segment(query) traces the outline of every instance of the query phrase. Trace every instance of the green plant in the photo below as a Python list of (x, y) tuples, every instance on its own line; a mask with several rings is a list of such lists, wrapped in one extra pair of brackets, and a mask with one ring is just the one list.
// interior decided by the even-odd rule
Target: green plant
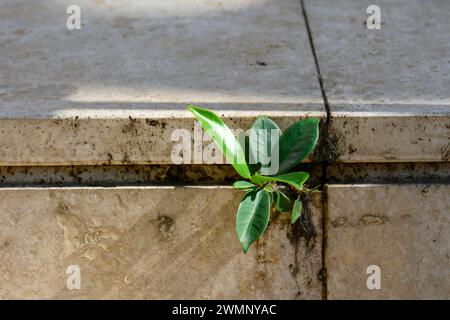
[[(241, 201), (236, 218), (236, 229), (244, 253), (248, 252), (249, 246), (262, 235), (268, 226), (272, 206), (278, 212), (291, 212), (291, 223), (294, 224), (300, 217), (302, 213), (302, 202), (300, 197), (301, 193), (312, 191), (304, 186), (309, 177), (307, 172), (288, 172), (307, 157), (314, 148), (317, 142), (319, 132), (318, 125), (320, 121), (316, 118), (309, 118), (296, 122), (282, 134), (276, 123), (266, 116), (259, 116), (250, 128), (255, 131), (263, 129), (272, 134), (280, 134), (280, 139), (250, 139), (247, 135), (244, 139), (244, 143), (240, 142), (222, 120), (213, 112), (207, 109), (189, 105), (187, 110), (191, 111), (240, 176), (248, 180), (237, 181), (233, 184), (235, 188), (246, 192), (244, 197)], [(254, 164), (249, 162), (250, 154), (258, 155), (262, 152), (266, 152), (271, 156), (278, 152), (278, 169), (275, 174), (265, 175), (261, 173), (268, 164), (259, 162), (257, 156)]]

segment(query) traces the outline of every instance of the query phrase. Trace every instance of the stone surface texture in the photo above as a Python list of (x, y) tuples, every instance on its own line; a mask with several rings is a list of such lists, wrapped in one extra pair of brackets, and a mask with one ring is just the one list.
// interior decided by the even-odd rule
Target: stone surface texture
[[(331, 185), (327, 187), (328, 205), (326, 229), (327, 233), (326, 256), (328, 299), (450, 299), (450, 185)], [(366, 273), (367, 267), (377, 265), (381, 270), (381, 290), (369, 290), (366, 284), (367, 278), (371, 275)]]
[[(0, 0), (0, 299), (322, 299), (450, 299), (450, 18), (450, 0), (380, 0), (375, 3), (370, 0), (167, 0), (163, 1), (77, 0)], [(183, 163), (173, 163), (174, 130), (195, 131), (193, 115), (185, 109), (188, 103), (214, 109), (232, 129), (248, 129), (255, 118), (264, 114), (273, 118), (283, 130), (299, 119), (315, 116), (321, 119), (320, 141), (313, 155), (297, 168), (312, 173), (309, 188), (321, 183), (325, 191), (312, 193), (304, 205), (306, 210), (301, 222), (291, 227), (288, 214), (273, 214), (268, 231), (244, 256), (235, 233), (235, 215), (242, 193), (225, 186), (237, 177), (231, 165), (206, 163), (195, 156)], [(81, 8), (81, 30), (67, 30), (67, 6), (75, 4)], [(368, 30), (366, 7), (375, 4), (381, 8), (381, 30)], [(381, 269), (381, 290), (368, 290), (366, 267), (377, 264)], [(81, 268), (81, 290), (68, 290), (66, 269), (73, 264)], [(193, 153), (213, 143), (190, 140)]]
[[(301, 228), (291, 228), (288, 214), (274, 215), (266, 234), (261, 240), (254, 244), (245, 256), (242, 252), (235, 231), (235, 213), (243, 193), (227, 187), (165, 187), (123, 188), (0, 188), (0, 299), (69, 298), (126, 299), (321, 299), (321, 285), (318, 276), (321, 266), (321, 193), (312, 194), (308, 207), (314, 236), (306, 237)], [(71, 265), (79, 265), (81, 272), (81, 290), (68, 290), (66, 269)]]
[(171, 134), (174, 129), (193, 129), (193, 116), (185, 110), (188, 102), (218, 110), (233, 128), (248, 129), (254, 117), (265, 114), (280, 118), (284, 127), (302, 117), (325, 115), (313, 58), (299, 2), (295, 0), (261, 0), (220, 2), (208, 0), (185, 1), (181, 0), (157, 1), (76, 1), (82, 12), (82, 26), (80, 30), (67, 30), (66, 25), (66, 9), (73, 1), (59, 1), (1, 0), (0, 5), (0, 69), (0, 165), (67, 165), (171, 163)]
[[(418, 0), (394, 1), (344, 0), (337, 3), (332, 0), (305, 0), (306, 6), (325, 90), (329, 102), (332, 119), (330, 133), (335, 140), (336, 158), (346, 162), (396, 162), (449, 161), (450, 152), (450, 50), (450, 22), (447, 14), (450, 9), (450, 2), (443, 0), (432, 0), (425, 2)], [(368, 5), (379, 5), (381, 12), (381, 30), (369, 30), (366, 25)]]

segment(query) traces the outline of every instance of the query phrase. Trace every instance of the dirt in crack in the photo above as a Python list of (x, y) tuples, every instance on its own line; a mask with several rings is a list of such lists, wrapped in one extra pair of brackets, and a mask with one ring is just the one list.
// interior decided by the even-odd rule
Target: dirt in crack
[(320, 130), (319, 140), (317, 145), (313, 153), (312, 158), (315, 159), (319, 162), (330, 163), (336, 162), (340, 158), (340, 153), (338, 150), (338, 146), (339, 138), (336, 133), (332, 131), (331, 124), (331, 120), (329, 123), (326, 121), (321, 121)]
[(287, 236), (290, 242), (294, 248), (294, 264), (290, 266), (290, 271), (295, 280), (297, 284), (298, 292), (297, 296), (301, 295), (301, 287), (296, 278), (300, 271), (300, 250), (302, 245), (305, 247), (307, 255), (310, 255), (316, 244), (316, 240), (317, 234), (315, 227), (312, 220), (311, 200), (308, 195), (303, 193), (300, 197), (303, 204), (303, 211), (301, 216), (295, 224), (291, 224), (288, 229)]

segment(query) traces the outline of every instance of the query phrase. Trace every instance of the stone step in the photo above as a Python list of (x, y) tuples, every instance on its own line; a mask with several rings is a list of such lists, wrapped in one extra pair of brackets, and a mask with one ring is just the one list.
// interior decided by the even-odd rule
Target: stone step
[(325, 117), (315, 66), (298, 0), (270, 2), (260, 0), (219, 2), (210, 0), (190, 2), (175, 0), (160, 2), (134, 1), (125, 5), (123, 1), (115, 0), (102, 3), (87, 0), (76, 2), (81, 9), (82, 26), (80, 30), (67, 30), (66, 25), (66, 9), (73, 1), (42, 1), (38, 2), (3, 0), (1, 4), (0, 21), (2, 30), (0, 51), (2, 72), (0, 76), (0, 165), (24, 165), (171, 164), (171, 133), (178, 129), (193, 130), (194, 118), (186, 109), (186, 104), (193, 103), (216, 109), (233, 128), (247, 129), (255, 117), (265, 114), (275, 117), (283, 127), (301, 118), (309, 116)]
[[(184, 109), (189, 102), (217, 110), (232, 128), (247, 129), (255, 117), (264, 114), (274, 117), (283, 128), (301, 118), (315, 116), (324, 120), (327, 116), (300, 2), (296, 0), (269, 1), (263, 0), (218, 2), (210, 0), (200, 0), (189, 4), (180, 0), (159, 2), (135, 1), (126, 5), (121, 1), (77, 1), (81, 11), (81, 30), (70, 30), (66, 28), (67, 8), (72, 1), (30, 1), (2, 0), (0, 16), (1, 69), (0, 80), (0, 166), (94, 165), (107, 164), (171, 164), (172, 132), (178, 129), (193, 130), (194, 118)], [(383, 24), (381, 30), (368, 30), (363, 23), (367, 17), (363, 3), (347, 0), (337, 8), (329, 1), (306, 1), (306, 9), (332, 118), (330, 129), (321, 131), (330, 146), (314, 159), (347, 162), (401, 162), (448, 161), (450, 149), (450, 102), (446, 89), (449, 85), (449, 59), (446, 11), (439, 8), (447, 2), (435, 0), (427, 4), (427, 15), (434, 19), (419, 19), (425, 4), (414, 0), (412, 5), (381, 3)]]
[[(374, 3), (356, 0), (342, 0), (337, 6), (334, 0), (305, 0), (305, 5), (331, 115), (330, 139), (336, 143), (335, 158), (343, 162), (419, 162), (448, 161), (450, 157), (450, 76), (450, 23), (447, 13), (450, 9), (450, 2), (443, 0), (433, 0), (425, 2), (418, 0), (407, 0), (397, 1), (381, 0)], [(374, 4), (380, 9), (381, 29), (367, 29), (366, 20), (370, 15), (366, 13), (369, 6)]]
[[(252, 246), (247, 255), (242, 254), (234, 229), (235, 213), (242, 193), (228, 187), (214, 186), (84, 188), (0, 188), (0, 299), (45, 298), (80, 298), (163, 299), (167, 298), (258, 299), (321, 299), (324, 284), (329, 299), (446, 299), (450, 288), (448, 270), (449, 242), (449, 185), (380, 185), (329, 185), (326, 189), (328, 200), (324, 209), (321, 192), (313, 193), (305, 204), (309, 233), (304, 233), (305, 224), (290, 225), (288, 214), (273, 215), (265, 236)], [(67, 288), (67, 269), (80, 268), (81, 289)], [(367, 280), (374, 271), (373, 266), (379, 267), (381, 288), (367, 287)], [(321, 266), (327, 267), (326, 283), (320, 282)], [(322, 239), (323, 209), (325, 213), (326, 241)]]
[[(311, 237), (301, 232), (299, 223), (293, 228), (290, 224), (288, 214), (274, 215), (263, 238), (252, 246), (247, 254), (243, 255), (235, 230), (235, 213), (243, 193), (228, 187), (167, 187), (76, 188), (0, 188), (0, 299), (66, 299), (70, 298), (103, 299), (320, 299), (322, 287), (318, 277), (321, 266), (322, 231), (321, 222), (322, 209), (321, 192), (313, 193), (306, 207), (310, 219)], [(71, 272), (77, 267), (80, 273), (81, 286), (78, 290), (67, 286), (67, 269)]]
[[(331, 185), (327, 187), (328, 204), (326, 229), (327, 239), (325, 261), (327, 272), (328, 299), (448, 299), (450, 290), (450, 197), (450, 185), (426, 185), (414, 184), (406, 185), (394, 184), (390, 185), (379, 184), (377, 185)], [(376, 282), (368, 281), (371, 275), (380, 276), (379, 288), (375, 287)]]

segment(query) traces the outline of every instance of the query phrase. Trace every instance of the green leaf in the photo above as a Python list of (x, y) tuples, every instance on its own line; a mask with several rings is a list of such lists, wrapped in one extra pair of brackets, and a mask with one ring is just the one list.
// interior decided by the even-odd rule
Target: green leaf
[(236, 218), (236, 230), (244, 253), (247, 252), (251, 244), (259, 238), (266, 229), (269, 222), (271, 202), (271, 198), (268, 192), (262, 189), (249, 192), (245, 195), (239, 206)]
[[(251, 136), (250, 141), (249, 147), (249, 151), (252, 155), (254, 160), (259, 160), (263, 159), (263, 157), (271, 157), (273, 148), (271, 139), (272, 135), (272, 130), (276, 130), (279, 134), (278, 137), (281, 136), (281, 131), (277, 124), (268, 117), (266, 116), (259, 116), (252, 125), (251, 129), (255, 135)], [(256, 139), (256, 138), (260, 133), (263, 135)], [(263, 165), (265, 166), (269, 166), (269, 162)], [(256, 161), (256, 163), (261, 164), (261, 161)], [(254, 138), (258, 141), (253, 141)]]
[(213, 112), (209, 110), (191, 105), (189, 105), (188, 110), (192, 112), (200, 123), (202, 127), (216, 144), (238, 173), (243, 177), (249, 179), (251, 176), (249, 169), (245, 160), (245, 155), (241, 145), (238, 142), (236, 138), (231, 131), (221, 119)]
[(279, 165), (278, 174), (287, 172), (305, 159), (314, 148), (318, 140), (319, 130), (318, 125), (320, 120), (316, 118), (308, 118), (297, 122), (287, 129), (281, 136), (279, 140)]
[(256, 187), (253, 183), (246, 181), (236, 181), (233, 185), (234, 188), (240, 190), (247, 190), (256, 189)]
[(300, 199), (299, 198), (295, 200), (292, 211), (291, 220), (291, 224), (293, 224), (300, 218), (302, 211), (302, 203)]
[(257, 174), (251, 177), (251, 182), (258, 184), (263, 184), (266, 182), (281, 182), (286, 183), (293, 186), (298, 190), (302, 190), (304, 183), (309, 179), (309, 174), (305, 172), (294, 172), (275, 176), (264, 176)]
[(279, 212), (284, 212), (289, 211), (289, 210), (291, 207), (291, 201), (289, 197), (284, 193), (282, 191), (278, 190), (277, 192), (276, 190), (274, 194), (275, 198), (275, 209)]

